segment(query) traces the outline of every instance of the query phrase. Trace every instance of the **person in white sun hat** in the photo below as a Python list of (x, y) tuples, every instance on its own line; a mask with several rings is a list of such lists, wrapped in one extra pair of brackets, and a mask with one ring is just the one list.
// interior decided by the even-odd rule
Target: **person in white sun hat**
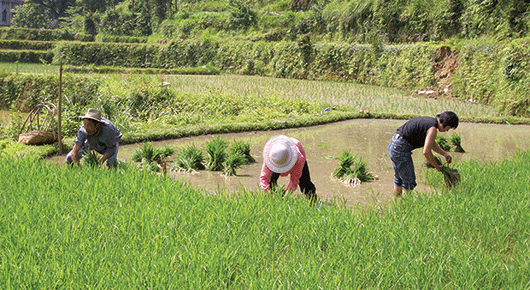
[(277, 181), (280, 176), (284, 177), (290, 175), (290, 181), (286, 189), (292, 192), (299, 186), (301, 191), (308, 198), (314, 202), (317, 198), (315, 185), (312, 183), (304, 149), (300, 141), (294, 138), (291, 138), (284, 135), (278, 135), (268, 140), (263, 151), (263, 156), (264, 162), (262, 168), (260, 179), (260, 187), (266, 192), (277, 185)]

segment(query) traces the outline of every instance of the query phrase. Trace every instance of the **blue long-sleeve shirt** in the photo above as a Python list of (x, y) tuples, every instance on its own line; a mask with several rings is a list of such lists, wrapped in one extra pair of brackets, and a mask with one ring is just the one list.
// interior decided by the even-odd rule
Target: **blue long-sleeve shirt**
[(98, 133), (92, 136), (88, 136), (88, 135), (82, 124), (78, 131), (77, 136), (74, 143), (82, 148), (86, 145), (88, 145), (90, 149), (94, 150), (101, 154), (109, 153), (114, 154), (117, 145), (122, 137), (122, 133), (108, 120), (104, 118), (101, 118), (101, 127)]

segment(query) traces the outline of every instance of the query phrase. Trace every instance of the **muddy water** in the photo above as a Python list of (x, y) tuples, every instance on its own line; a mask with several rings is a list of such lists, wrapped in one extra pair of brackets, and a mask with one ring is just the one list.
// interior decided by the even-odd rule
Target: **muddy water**
[[(324, 201), (339, 200), (344, 201), (349, 206), (360, 204), (387, 202), (393, 199), (393, 173), (392, 164), (387, 154), (388, 143), (396, 129), (406, 121), (403, 120), (384, 120), (360, 119), (305, 128), (260, 132), (249, 132), (219, 135), (227, 141), (242, 140), (251, 145), (251, 154), (257, 162), (237, 170), (237, 177), (224, 177), (218, 172), (202, 171), (196, 174), (170, 172), (173, 177), (187, 182), (210, 193), (216, 193), (220, 190), (237, 191), (242, 187), (252, 190), (259, 188), (259, 179), (262, 162), (261, 152), (266, 141), (273, 136), (282, 134), (294, 137), (301, 141), (308, 156), (308, 163), (312, 179), (317, 189), (317, 193)], [(455, 162), (466, 160), (476, 160), (480, 163), (498, 161), (509, 157), (519, 150), (526, 151), (530, 148), (530, 127), (522, 125), (501, 125), (462, 123), (456, 131), (440, 133), (447, 137), (457, 132), (462, 138), (462, 145), (466, 153), (451, 153)], [(346, 185), (332, 178), (331, 174), (338, 165), (338, 159), (344, 150), (349, 150), (352, 154), (360, 157), (367, 163), (369, 171), (373, 172), (378, 178), (374, 181), (355, 186)], [(193, 144), (202, 149), (216, 135), (208, 135), (153, 143), (156, 147), (168, 144), (178, 150)], [(418, 182), (417, 190), (426, 191), (432, 190), (424, 182), (425, 162), (421, 149), (416, 149), (413, 154)], [(128, 160), (140, 144), (120, 146), (119, 160)], [(52, 162), (63, 162), (64, 156), (51, 158)], [(287, 185), (289, 178), (280, 178), (279, 185)]]

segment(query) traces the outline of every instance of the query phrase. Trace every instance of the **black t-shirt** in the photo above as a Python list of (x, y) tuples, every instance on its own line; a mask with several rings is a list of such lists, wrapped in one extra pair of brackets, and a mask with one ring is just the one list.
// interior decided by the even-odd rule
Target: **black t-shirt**
[(420, 148), (424, 146), (428, 130), (432, 127), (437, 127), (438, 123), (437, 119), (432, 117), (419, 117), (410, 120), (397, 129), (396, 133), (402, 136), (412, 147), (412, 149)]

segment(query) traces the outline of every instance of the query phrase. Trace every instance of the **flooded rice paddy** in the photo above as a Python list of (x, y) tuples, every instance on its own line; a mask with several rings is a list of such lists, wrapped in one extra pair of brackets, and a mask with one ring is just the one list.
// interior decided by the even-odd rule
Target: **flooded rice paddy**
[[(361, 205), (372, 203), (384, 203), (393, 200), (393, 173), (392, 164), (387, 153), (388, 143), (397, 128), (403, 124), (406, 120), (357, 119), (330, 124), (301, 128), (271, 131), (248, 132), (216, 135), (209, 135), (156, 142), (152, 144), (156, 146), (169, 145), (178, 150), (193, 144), (204, 151), (205, 144), (215, 136), (220, 136), (230, 142), (241, 140), (251, 144), (251, 155), (256, 159), (256, 163), (244, 166), (237, 170), (237, 176), (225, 177), (218, 172), (202, 171), (194, 174), (171, 172), (173, 178), (187, 182), (195, 187), (213, 194), (226, 190), (228, 192), (239, 191), (242, 187), (252, 191), (259, 189), (259, 180), (262, 164), (262, 149), (267, 140), (273, 136), (280, 134), (291, 136), (301, 141), (308, 156), (308, 163), (312, 179), (317, 189), (317, 193), (323, 201), (341, 200), (348, 206)], [(475, 160), (482, 164), (508, 158), (518, 151), (527, 151), (530, 147), (530, 127), (523, 125), (508, 125), (461, 123), (457, 130), (439, 134), (448, 137), (455, 133), (460, 135), (465, 153), (450, 152), (455, 163), (467, 160)], [(376, 180), (355, 186), (345, 184), (332, 177), (332, 173), (339, 163), (338, 159), (344, 150), (347, 150), (367, 162), (368, 170), (377, 176)], [(418, 182), (417, 190), (425, 192), (433, 190), (425, 184), (425, 161), (421, 149), (415, 149), (413, 154)], [(129, 160), (133, 153), (142, 144), (120, 145), (119, 160)], [(51, 162), (64, 163), (64, 156), (52, 157)], [(283, 177), (279, 179), (279, 185), (287, 185), (288, 178)], [(168, 165), (173, 164), (170, 159)], [(300, 194), (298, 190), (295, 194)]]

